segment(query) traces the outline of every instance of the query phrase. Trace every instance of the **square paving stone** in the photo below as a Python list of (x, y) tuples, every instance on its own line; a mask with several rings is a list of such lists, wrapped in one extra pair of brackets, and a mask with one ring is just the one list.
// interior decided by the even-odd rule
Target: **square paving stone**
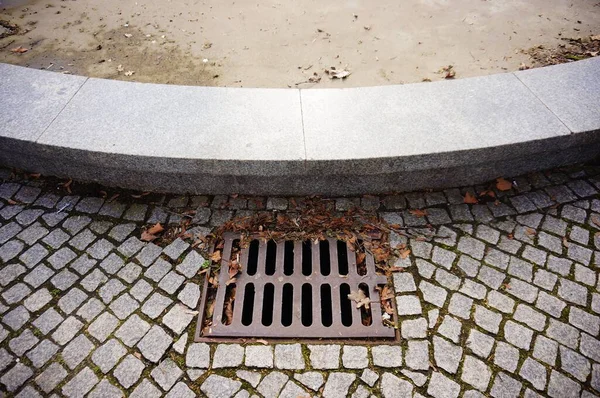
[(65, 295), (60, 298), (58, 302), (59, 307), (65, 314), (69, 314), (79, 307), (88, 297), (84, 292), (77, 288), (73, 288)]
[(75, 369), (89, 354), (95, 347), (93, 343), (84, 335), (80, 334), (71, 341), (62, 351), (61, 355), (66, 365), (71, 369)]
[(105, 305), (99, 300), (93, 297), (85, 303), (77, 312), (76, 315), (81, 317), (88, 322), (90, 322), (99, 314), (105, 309)]
[(112, 300), (124, 290), (127, 288), (117, 279), (111, 279), (99, 288), (99, 295), (102, 300), (105, 304), (109, 304)]
[(121, 325), (121, 327), (116, 331), (115, 336), (123, 342), (126, 346), (132, 347), (145, 335), (150, 328), (150, 324), (149, 324), (138, 316), (139, 315), (134, 314)]
[(22, 356), (38, 342), (39, 340), (31, 331), (30, 329), (25, 329), (19, 336), (15, 337), (10, 340), (8, 345), (11, 351), (18, 356)]
[(160, 288), (169, 294), (174, 294), (181, 285), (185, 280), (185, 277), (173, 271), (171, 271), (159, 282), (158, 287)]
[(119, 319), (124, 320), (139, 307), (139, 303), (132, 297), (126, 292), (108, 306)]
[(492, 397), (497, 398), (507, 398), (512, 397), (516, 398), (520, 396), (520, 392), (522, 387), (522, 384), (503, 372), (499, 372), (494, 380), (492, 388), (490, 393)]
[(62, 290), (66, 290), (72, 286), (78, 279), (77, 275), (71, 272), (64, 268), (63, 270), (51, 278), (51, 282), (57, 289)]
[(39, 368), (41, 367), (57, 353), (60, 348), (49, 340), (44, 340), (33, 349), (27, 353), (27, 356), (31, 361), (34, 367)]
[(49, 365), (42, 373), (35, 378), (35, 382), (47, 395), (51, 391), (67, 377), (68, 373), (60, 364), (54, 362)]
[(141, 311), (146, 315), (153, 319), (157, 318), (172, 302), (172, 300), (164, 296), (159, 293), (154, 293), (143, 305)]
[(184, 306), (177, 304), (172, 307), (163, 317), (163, 324), (164, 324), (177, 334), (181, 334), (189, 324), (192, 320), (194, 318), (194, 314)]
[(171, 388), (183, 374), (183, 371), (179, 368), (175, 362), (170, 359), (164, 359), (158, 366), (152, 370), (151, 375), (152, 377), (161, 388), (166, 391), (170, 390)]
[[(43, 333), (44, 335), (49, 333), (51, 331), (62, 322), (64, 318), (55, 310), (52, 308), (50, 308), (37, 318), (37, 319), (33, 321), (33, 325)], [(2, 320), (6, 323), (6, 317)]]
[(94, 373), (89, 367), (84, 367), (79, 373), (63, 386), (61, 391), (65, 396), (70, 397), (82, 397), (90, 391), (99, 381), (98, 377)]
[(30, 378), (33, 376), (33, 372), (30, 368), (25, 365), (21, 363), (16, 363), (15, 366), (10, 369), (0, 377), (0, 383), (4, 384), (4, 385), (9, 392), (14, 392), (21, 386)]
[(118, 318), (108, 312), (103, 312), (88, 328), (88, 333), (101, 342), (104, 342), (108, 336), (112, 333), (119, 323)]
[(380, 345), (371, 347), (371, 352), (373, 360), (373, 365), (380, 367), (393, 368), (402, 366), (402, 349), (400, 346), (390, 345)]
[(230, 397), (234, 396), (239, 389), (241, 388), (242, 384), (240, 381), (234, 380), (221, 376), (214, 374), (210, 374), (201, 386), (201, 391), (209, 397), (218, 397), (216, 396)]
[(61, 323), (61, 324), (52, 335), (52, 338), (60, 345), (64, 345), (71, 341), (75, 335), (79, 332), (84, 325), (76, 317), (71, 316)]
[(129, 353), (117, 367), (113, 373), (116, 378), (123, 387), (127, 389), (134, 385), (140, 377), (145, 367), (144, 363), (134, 356)]
[(221, 368), (236, 367), (242, 364), (244, 355), (244, 348), (237, 344), (219, 344), (217, 348), (213, 357), (213, 363), (212, 367), (216, 369)]
[(129, 398), (159, 398), (162, 394), (160, 390), (147, 379), (143, 379), (141, 383), (135, 388)]
[(15, 308), (9, 312), (3, 315), (2, 319), (1, 319), (4, 324), (8, 326), (15, 331), (19, 330), (29, 319), (30, 317), (29, 313), (25, 307), (21, 305)]
[(38, 290), (24, 301), (24, 305), (29, 311), (34, 312), (38, 311), (51, 301), (53, 297), (48, 290), (48, 289), (45, 288)]
[(108, 281), (108, 277), (98, 269), (95, 269), (87, 275), (80, 283), (83, 288), (89, 292), (93, 292), (97, 291), (99, 287), (103, 284)]
[(126, 348), (116, 339), (111, 339), (103, 345), (97, 348), (92, 355), (91, 359), (100, 369), (105, 374), (111, 370), (117, 363), (127, 352)]
[(153, 362), (157, 363), (172, 343), (173, 339), (159, 326), (153, 325), (150, 330), (137, 345), (137, 346), (144, 357)]
[(459, 384), (448, 378), (442, 374), (438, 372), (433, 372), (427, 389), (427, 393), (436, 398), (454, 398), (458, 397), (461, 389)]
[(87, 396), (89, 398), (122, 398), (123, 394), (121, 390), (117, 387), (112, 384), (106, 379), (102, 379), (96, 386)]

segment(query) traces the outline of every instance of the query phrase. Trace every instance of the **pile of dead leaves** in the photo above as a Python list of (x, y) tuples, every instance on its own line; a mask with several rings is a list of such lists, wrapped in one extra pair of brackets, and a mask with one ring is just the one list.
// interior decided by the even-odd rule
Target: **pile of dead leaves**
[(533, 67), (538, 67), (566, 63), (593, 57), (600, 55), (600, 34), (578, 38), (562, 38), (566, 42), (555, 48), (548, 48), (544, 46), (539, 46), (531, 48), (524, 52), (531, 57)]
[[(464, 203), (469, 204), (483, 204), (492, 202), (497, 203), (498, 201), (496, 193), (490, 186), (489, 188), (481, 191), (476, 195), (470, 192), (466, 192), (464, 199)], [(514, 183), (510, 181), (503, 178), (497, 178), (496, 181), (495, 186), (497, 190), (502, 192), (506, 191), (510, 191), (514, 187)]]

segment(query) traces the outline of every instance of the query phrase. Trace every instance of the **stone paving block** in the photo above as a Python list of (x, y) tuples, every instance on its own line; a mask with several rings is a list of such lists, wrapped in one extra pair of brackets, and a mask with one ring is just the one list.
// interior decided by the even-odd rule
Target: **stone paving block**
[(462, 331), (462, 323), (454, 318), (450, 316), (445, 316), (441, 324), (438, 329), (438, 333), (439, 333), (448, 338), (456, 343), (459, 341)]
[(281, 344), (275, 346), (275, 367), (279, 369), (304, 369), (305, 365), (300, 344)]
[(487, 290), (485, 286), (469, 279), (464, 279), (463, 285), (461, 287), (459, 291), (472, 298), (481, 300), (487, 295)]
[(574, 381), (558, 372), (554, 370), (552, 370), (550, 375), (548, 387), (547, 391), (549, 396), (553, 398), (575, 398), (579, 396), (581, 389), (580, 385)]
[(35, 368), (40, 368), (54, 356), (60, 348), (49, 340), (44, 340), (34, 348), (27, 353), (27, 356)]
[(89, 367), (84, 367), (79, 373), (63, 386), (61, 391), (65, 396), (70, 397), (82, 397), (90, 391), (99, 381), (98, 377), (94, 373)]
[[(49, 308), (41, 315), (37, 319), (33, 321), (33, 325), (38, 329), (44, 334), (47, 334), (51, 331), (62, 322), (64, 318), (55, 310), (53, 308)], [(3, 319), (3, 322), (10, 326), (11, 326), (7, 321), (6, 315)], [(23, 320), (25, 321), (30, 317), (24, 307), (23, 308), (25, 311), (27, 319)], [(20, 306), (16, 309), (21, 308)]]
[(264, 368), (273, 368), (273, 348), (270, 346), (260, 346), (252, 345), (246, 347), (245, 358), (245, 365), (249, 367)]
[(127, 288), (117, 279), (109, 279), (105, 284), (101, 286), (98, 293), (100, 297), (105, 304), (109, 304), (113, 299)]
[(66, 370), (58, 363), (54, 362), (49, 365), (42, 373), (35, 378), (35, 382), (40, 388), (44, 392), (48, 394), (59, 384), (66, 378), (68, 374)]
[(162, 394), (160, 390), (155, 386), (147, 379), (143, 379), (141, 383), (135, 388), (129, 398), (159, 398)]
[(405, 356), (405, 363), (409, 368), (417, 370), (427, 370), (429, 367), (429, 342), (420, 340), (409, 340), (407, 350)]
[(87, 254), (83, 254), (70, 264), (70, 268), (77, 272), (78, 274), (82, 276), (86, 274), (97, 264), (97, 260), (90, 258)]
[(591, 269), (586, 267), (579, 264), (575, 264), (575, 271), (574, 269), (575, 277), (575, 281), (582, 283), (588, 286), (592, 286), (596, 285), (596, 272)]
[(257, 391), (265, 397), (278, 397), (283, 387), (287, 382), (289, 378), (288, 376), (282, 373), (278, 372), (272, 372), (265, 376), (258, 386)]
[(171, 389), (171, 388), (183, 374), (183, 371), (179, 368), (175, 362), (167, 358), (160, 363), (157, 367), (152, 370), (151, 375), (155, 381), (163, 390), (167, 391)]
[(175, 304), (163, 317), (162, 323), (170, 329), (177, 334), (181, 334), (187, 327), (190, 323), (194, 317), (193, 312), (189, 310), (184, 306), (179, 304)]
[(427, 389), (427, 393), (432, 396), (436, 398), (454, 398), (458, 397), (461, 389), (460, 385), (442, 374), (438, 372), (433, 372)]
[(84, 324), (76, 318), (72, 316), (65, 319), (52, 335), (53, 340), (57, 342), (60, 345), (64, 345), (71, 341), (76, 334), (83, 328)]
[[(24, 305), (28, 310), (32, 312), (36, 312), (41, 309), (52, 300), (52, 296), (46, 287), (42, 289), (38, 290), (24, 300)], [(60, 299), (59, 302), (60, 305)]]
[(139, 308), (139, 303), (132, 297), (129, 294), (125, 293), (111, 303), (109, 307), (118, 318), (122, 320), (126, 319), (129, 315)]
[(583, 286), (564, 278), (560, 278), (558, 291), (558, 295), (562, 298), (568, 302), (584, 306), (587, 304), (588, 291), (587, 288)]
[(498, 342), (496, 346), (494, 357), (494, 364), (512, 373), (514, 373), (517, 367), (519, 359), (519, 350), (516, 348), (506, 343), (502, 342)]
[(71, 341), (62, 351), (61, 355), (66, 365), (71, 369), (75, 369), (89, 354), (95, 347), (93, 343), (84, 335), (80, 334)]
[(356, 375), (350, 373), (336, 372), (332, 372), (328, 377), (323, 390), (323, 398), (341, 398), (347, 396), (350, 385), (355, 381)]
[(517, 347), (525, 350), (529, 350), (531, 342), (533, 335), (533, 331), (528, 328), (509, 320), (505, 323), (504, 328), (504, 337), (506, 341), (512, 344)]
[(437, 336), (433, 337), (434, 358), (436, 365), (441, 368), (450, 373), (456, 373), (462, 356), (463, 350), (461, 347), (451, 343), (444, 339)]
[(136, 237), (130, 237), (116, 249), (123, 255), (128, 258), (133, 256), (144, 247), (144, 243)]
[(500, 371), (496, 376), (491, 390), (490, 395), (495, 398), (515, 398), (519, 397), (522, 388), (522, 384), (505, 373)]
[(173, 271), (171, 271), (160, 280), (158, 287), (160, 288), (169, 294), (174, 294), (185, 280), (185, 277)]
[(440, 287), (434, 285), (426, 281), (421, 281), (419, 285), (419, 289), (421, 292), (425, 301), (435, 305), (439, 307), (443, 307), (447, 297), (447, 291)]
[(107, 342), (96, 349), (92, 355), (91, 359), (99, 368), (105, 374), (111, 370), (117, 363), (127, 352), (126, 348), (116, 339), (112, 339)]
[(467, 347), (475, 354), (483, 358), (487, 358), (490, 354), (495, 341), (492, 337), (480, 332), (473, 328), (470, 332), (469, 336), (467, 340)]
[(70, 314), (76, 309), (86, 300), (88, 296), (84, 292), (77, 288), (73, 288), (65, 295), (61, 297), (58, 301), (58, 305), (61, 310), (66, 314)]
[(591, 371), (591, 365), (589, 361), (585, 357), (570, 349), (561, 345), (559, 350), (560, 354), (560, 363), (561, 368), (582, 382), (586, 380), (589, 375)]
[(521, 376), (526, 380), (530, 382), (536, 389), (542, 391), (545, 389), (547, 377), (547, 370), (543, 365), (536, 361), (528, 357), (524, 362), (521, 367), (519, 374)]
[(421, 300), (416, 296), (411, 296), (405, 295), (396, 297), (396, 302), (398, 315), (419, 315), (422, 313)]
[(142, 306), (141, 311), (146, 315), (153, 319), (157, 318), (173, 301), (159, 293), (154, 293)]
[(186, 356), (186, 366), (190, 367), (201, 368), (208, 368), (210, 364), (210, 346), (205, 343), (192, 343), (188, 348)]
[(129, 293), (137, 300), (141, 302), (153, 291), (153, 287), (147, 282), (143, 279), (141, 279), (130, 289)]
[(99, 341), (104, 342), (108, 336), (112, 333), (119, 323), (119, 320), (115, 316), (108, 312), (103, 312), (88, 328), (88, 333)]
[(13, 263), (15, 264), (8, 264), (1, 270), (0, 275), (0, 285), (4, 286), (8, 285), (20, 276), (27, 271), (26, 268), (19, 264)]
[(341, 346), (328, 344), (329, 345), (310, 345), (308, 346), (310, 353), (310, 360), (311, 364), (314, 369), (338, 369), (340, 366), (340, 354)]
[(486, 392), (492, 373), (490, 369), (483, 361), (479, 360), (474, 357), (467, 355), (464, 360), (461, 379), (462, 381), (467, 383), (481, 391)]
[(9, 341), (8, 346), (12, 352), (18, 356), (22, 356), (30, 349), (36, 344), (37, 344), (39, 340), (29, 329), (25, 329), (19, 336), (13, 338)]
[(157, 363), (172, 343), (173, 339), (159, 326), (153, 325), (149, 331), (137, 345), (138, 348), (144, 357), (153, 362)]
[(137, 314), (134, 314), (126, 320), (119, 328), (115, 333), (115, 337), (117, 337), (124, 344), (129, 347), (133, 347), (146, 333), (151, 327), (149, 323), (140, 318)]
[(2, 297), (7, 304), (12, 304), (23, 301), (23, 299), (31, 294), (31, 289), (22, 283), (17, 283), (2, 293)]
[(178, 295), (178, 299), (184, 304), (191, 309), (197, 309), (198, 303), (200, 296), (200, 289), (198, 285), (194, 283), (187, 283)]
[(88, 395), (87, 397), (92, 398), (121, 398), (123, 395), (120, 389), (113, 385), (106, 379), (102, 379), (96, 386)]
[(80, 307), (76, 314), (77, 316), (81, 317), (88, 322), (91, 321), (105, 309), (105, 305), (99, 300), (93, 297), (84, 304), (84, 305)]

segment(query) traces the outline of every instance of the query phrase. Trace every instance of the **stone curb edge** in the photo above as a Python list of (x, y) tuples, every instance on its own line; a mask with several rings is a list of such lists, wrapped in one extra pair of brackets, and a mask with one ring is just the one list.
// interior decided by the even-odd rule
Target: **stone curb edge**
[(572, 63), (512, 73), (432, 83), (340, 89), (261, 89), (172, 86), (87, 78), (0, 64), (0, 163), (34, 172), (134, 189), (179, 193), (302, 195), (347, 195), (393, 192), (476, 184), (501, 176), (517, 175), (590, 160), (600, 156), (600, 57)]

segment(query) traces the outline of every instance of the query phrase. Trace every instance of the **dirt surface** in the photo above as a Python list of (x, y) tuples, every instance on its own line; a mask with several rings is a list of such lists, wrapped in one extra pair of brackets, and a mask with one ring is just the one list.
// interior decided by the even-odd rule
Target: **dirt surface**
[[(543, 64), (545, 59), (559, 59), (543, 52), (560, 52), (574, 43), (568, 39), (586, 40), (600, 33), (600, 1), (596, 0), (511, 0), (425, 0), (404, 2), (381, 0), (376, 3), (354, 0), (338, 2), (303, 0), (292, 2), (235, 0), (230, 2), (210, 0), (170, 0), (164, 1), (104, 0), (100, 2), (89, 0), (0, 0), (0, 38), (0, 62), (97, 77), (135, 81), (195, 85), (262, 87), (349, 87), (442, 80), (448, 73), (439, 71), (450, 64), (456, 78), (498, 73)], [(331, 68), (352, 73), (344, 79), (333, 79), (324, 71)], [(595, 46), (581, 55), (562, 58), (567, 61), (593, 55)], [(7, 34), (10, 29), (16, 25), (19, 33)]]

